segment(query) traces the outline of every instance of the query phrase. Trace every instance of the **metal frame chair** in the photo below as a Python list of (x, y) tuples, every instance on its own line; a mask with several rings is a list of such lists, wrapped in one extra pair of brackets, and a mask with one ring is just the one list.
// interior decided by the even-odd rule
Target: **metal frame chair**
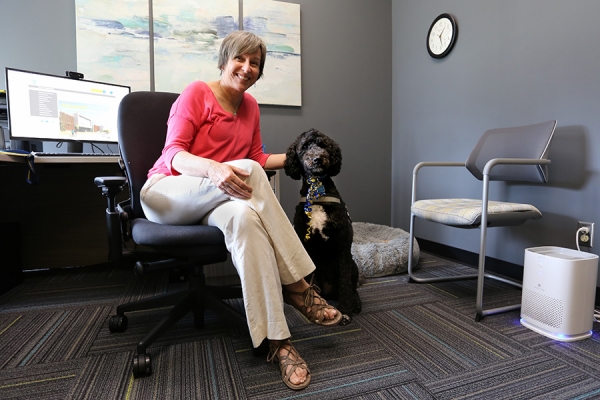
[[(485, 272), (486, 235), (488, 227), (510, 226), (519, 225), (530, 219), (541, 219), (542, 213), (532, 205), (489, 200), (490, 181), (513, 181), (547, 183), (548, 150), (556, 125), (556, 120), (525, 126), (494, 129), (485, 132), (465, 162), (420, 162), (413, 169), (408, 269), (410, 281), (418, 283), (429, 283), (471, 279), (477, 279), (476, 308), (476, 321), (480, 321), (484, 316), (520, 309), (520, 304), (484, 310), (483, 303), (484, 278), (491, 278), (519, 287), (523, 286), (519, 283), (501, 276)], [(415, 221), (416, 217), (458, 228), (469, 229), (480, 228), (478, 273), (472, 274), (438, 277), (420, 277), (415, 274), (415, 264), (413, 256), (413, 242), (415, 235)], [(482, 199), (431, 199), (417, 200), (417, 179), (419, 171), (427, 167), (466, 167), (476, 179), (483, 180)]]

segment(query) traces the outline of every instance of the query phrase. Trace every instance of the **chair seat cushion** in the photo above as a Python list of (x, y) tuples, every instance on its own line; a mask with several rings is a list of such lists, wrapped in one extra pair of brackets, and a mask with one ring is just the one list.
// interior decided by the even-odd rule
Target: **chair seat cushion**
[(154, 223), (143, 218), (137, 218), (132, 221), (132, 237), (137, 244), (154, 248), (160, 251), (173, 256), (190, 257), (206, 257), (206, 263), (223, 262), (227, 255), (227, 251), (223, 234), (218, 228), (212, 226), (202, 225), (170, 225)]
[[(427, 220), (452, 226), (461, 227), (477, 227), (481, 222), (482, 200), (470, 199), (429, 199), (416, 201), (411, 208), (412, 213), (416, 216)], [(542, 214), (537, 208), (530, 204), (526, 204), (492, 201), (488, 201), (488, 226), (498, 226), (517, 225), (529, 219), (534, 219), (541, 218)]]

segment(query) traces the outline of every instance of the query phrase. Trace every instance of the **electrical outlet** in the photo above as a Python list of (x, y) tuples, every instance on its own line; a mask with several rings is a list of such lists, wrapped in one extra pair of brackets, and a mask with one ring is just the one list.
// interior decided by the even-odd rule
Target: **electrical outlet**
[(593, 247), (594, 225), (594, 223), (578, 221), (578, 229), (583, 228), (587, 228), (588, 232), (579, 232), (577, 239), (579, 246), (583, 246), (591, 248)]

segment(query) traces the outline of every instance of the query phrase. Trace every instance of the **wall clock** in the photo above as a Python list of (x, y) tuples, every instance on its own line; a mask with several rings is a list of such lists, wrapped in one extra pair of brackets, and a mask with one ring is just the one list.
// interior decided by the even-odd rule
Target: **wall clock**
[(455, 43), (458, 32), (458, 28), (454, 17), (446, 13), (441, 14), (434, 20), (429, 29), (427, 37), (427, 49), (430, 56), (434, 58), (442, 58), (449, 54)]

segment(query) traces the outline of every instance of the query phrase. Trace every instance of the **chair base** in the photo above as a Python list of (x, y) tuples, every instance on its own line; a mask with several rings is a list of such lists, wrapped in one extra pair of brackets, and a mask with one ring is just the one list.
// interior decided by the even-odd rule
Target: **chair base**
[(514, 304), (516, 305), (511, 305), (507, 306), (484, 310), (478, 311), (476, 314), (475, 321), (478, 322), (480, 321), (487, 316), (492, 315), (494, 315), (511, 311), (518, 310), (521, 308), (521, 304)]
[(221, 300), (225, 299), (242, 297), (241, 287), (218, 287), (206, 286), (204, 273), (196, 267), (188, 278), (189, 286), (188, 290), (165, 294), (120, 305), (116, 308), (116, 315), (111, 317), (109, 324), (110, 331), (114, 333), (123, 332), (127, 329), (128, 323), (125, 312), (139, 311), (172, 306), (164, 317), (137, 343), (137, 353), (133, 358), (133, 373), (136, 378), (152, 374), (152, 363), (150, 355), (145, 351), (171, 327), (187, 314), (192, 311), (194, 315), (194, 326), (201, 329), (204, 325), (204, 311), (207, 306), (212, 308), (239, 327), (247, 331), (247, 324), (245, 316)]
[(477, 279), (479, 275), (475, 274), (453, 276), (442, 277), (426, 278), (420, 278), (415, 276), (411, 272), (409, 275), (409, 283), (431, 283), (444, 282), (464, 280)]
[[(487, 316), (498, 314), (520, 309), (522, 304), (518, 304), (483, 310), (483, 282), (478, 282), (476, 305), (476, 312), (475, 321), (478, 322)], [(408, 281), (410, 283), (436, 283), (475, 279), (479, 278), (479, 274), (472, 274), (442, 277), (420, 278), (415, 276), (411, 268)], [(517, 287), (522, 288), (522, 284), (501, 276), (487, 273), (483, 274), (485, 278), (497, 280)]]

